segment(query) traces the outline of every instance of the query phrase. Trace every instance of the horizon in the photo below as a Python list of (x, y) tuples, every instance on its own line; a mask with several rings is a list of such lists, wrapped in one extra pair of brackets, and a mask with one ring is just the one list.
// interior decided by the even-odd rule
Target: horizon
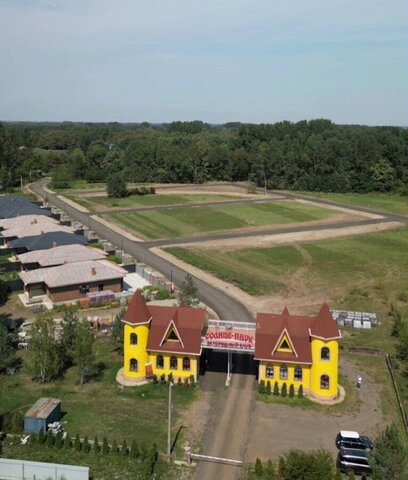
[(263, 0), (210, 1), (193, 5), (186, 0), (171, 3), (159, 0), (154, 5), (122, 0), (113, 3), (108, 0), (3, 0), (0, 5), (0, 112), (5, 122), (144, 123), (157, 124), (200, 119), (208, 124), (220, 125), (231, 122), (259, 124), (327, 118), (340, 125), (395, 126), (408, 125), (408, 63), (406, 59), (407, 32), (405, 24), (408, 8), (404, 0), (398, 0), (386, 5), (379, 0), (362, 0), (356, 4), (350, 0), (335, 0), (329, 4), (321, 0), (306, 4), (298, 0), (270, 2)]

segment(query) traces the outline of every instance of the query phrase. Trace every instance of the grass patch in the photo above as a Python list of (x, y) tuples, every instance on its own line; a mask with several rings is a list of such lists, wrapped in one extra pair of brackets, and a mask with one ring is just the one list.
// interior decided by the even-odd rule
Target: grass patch
[(166, 250), (182, 260), (203, 270), (209, 271), (224, 280), (237, 286), (251, 295), (258, 295), (277, 292), (285, 288), (284, 278), (295, 271), (302, 263), (302, 256), (297, 250), (289, 246), (281, 246), (279, 247), (235, 250), (224, 252), (212, 250), (189, 249), (178, 247), (167, 248)]
[(408, 214), (408, 196), (404, 196), (396, 194), (388, 193), (339, 193), (304, 192), (298, 192), (319, 199), (331, 200), (347, 204), (382, 210), (388, 212), (403, 214)]
[[(168, 386), (159, 384), (157, 385), (149, 384), (133, 389), (121, 389), (116, 383), (115, 379), (117, 371), (122, 365), (122, 357), (116, 353), (110, 339), (101, 338), (96, 341), (96, 360), (103, 367), (99, 378), (81, 387), (78, 384), (77, 374), (73, 368), (69, 369), (62, 378), (52, 383), (41, 385), (33, 381), (26, 365), (26, 351), (19, 351), (24, 365), (21, 371), (11, 376), (0, 376), (0, 415), (6, 412), (17, 410), (24, 414), (37, 399), (42, 396), (56, 397), (62, 399), (62, 409), (66, 414), (63, 419), (65, 430), (72, 436), (79, 432), (81, 436), (88, 435), (92, 440), (96, 434), (101, 440), (105, 435), (108, 439), (120, 441), (126, 439), (128, 443), (135, 437), (147, 444), (156, 443), (160, 451), (165, 451), (166, 447), (167, 404)], [(199, 388), (189, 388), (182, 387), (173, 389), (174, 421), (174, 435), (178, 427), (177, 417), (199, 394)]]
[(195, 208), (175, 208), (171, 210), (142, 212), (123, 214), (113, 214), (108, 217), (131, 230), (137, 231), (149, 238), (175, 238), (188, 235), (242, 228), (320, 220), (337, 214), (332, 211), (322, 208), (295, 202), (282, 202), (275, 201), (263, 203), (203, 206)]

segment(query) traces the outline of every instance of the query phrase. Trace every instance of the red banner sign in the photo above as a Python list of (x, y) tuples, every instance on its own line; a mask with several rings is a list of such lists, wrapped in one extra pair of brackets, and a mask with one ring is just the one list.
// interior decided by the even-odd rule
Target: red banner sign
[(203, 346), (207, 347), (236, 350), (254, 350), (255, 346), (255, 332), (244, 330), (231, 329), (227, 330), (223, 329), (209, 328), (206, 333), (203, 339)]

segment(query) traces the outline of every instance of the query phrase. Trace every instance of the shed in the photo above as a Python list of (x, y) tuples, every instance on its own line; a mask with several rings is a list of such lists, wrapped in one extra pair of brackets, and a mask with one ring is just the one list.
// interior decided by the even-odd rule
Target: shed
[(60, 421), (61, 417), (61, 400), (54, 398), (49, 398), (45, 397), (37, 400), (33, 406), (26, 412), (24, 419), (24, 429), (26, 433), (37, 433), (42, 429), (45, 433), (48, 429), (48, 424), (56, 421)]

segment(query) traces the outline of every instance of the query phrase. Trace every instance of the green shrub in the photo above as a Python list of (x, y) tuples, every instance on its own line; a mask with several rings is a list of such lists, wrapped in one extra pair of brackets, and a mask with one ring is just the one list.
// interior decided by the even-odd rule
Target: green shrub
[(131, 445), (130, 452), (130, 456), (135, 459), (139, 457), (140, 455), (140, 453), (138, 445), (136, 440), (133, 440)]
[(293, 398), (295, 394), (294, 385), (292, 384), (290, 384), (289, 391), (289, 397), (292, 398)]
[(89, 453), (90, 449), (90, 445), (89, 442), (88, 437), (86, 434), (83, 441), (82, 450), (83, 452), (88, 453)]
[(287, 386), (286, 382), (284, 382), (281, 389), (281, 395), (282, 397), (286, 397), (287, 395)]
[(274, 386), (273, 392), (274, 396), (279, 396), (280, 392), (279, 389), (279, 385), (277, 381), (275, 381)]
[(259, 383), (258, 388), (258, 392), (261, 394), (265, 394), (265, 381), (262, 379)]
[(191, 374), (189, 378), (190, 382), (190, 385), (194, 387), (196, 386), (196, 382), (194, 377), (195, 376)]
[(351, 480), (355, 480), (355, 475), (353, 471), (351, 471), (348, 476), (348, 479)]
[(126, 440), (124, 440), (122, 444), (121, 451), (122, 455), (127, 456), (128, 454), (128, 448)]
[(49, 446), (53, 446), (55, 443), (55, 439), (54, 435), (50, 429), (47, 433), (46, 440), (46, 444)]
[(168, 382), (170, 382), (168, 383), (173, 382), (173, 374), (171, 371), (168, 375)]
[(158, 383), (158, 378), (156, 374), (154, 374), (153, 377), (153, 383), (156, 384)]
[(156, 194), (156, 190), (155, 187), (150, 186), (152, 187), (150, 187), (150, 192), (148, 193), (152, 194)]
[(41, 428), (38, 434), (38, 441), (40, 444), (44, 444), (46, 440), (46, 437), (43, 429)]
[(266, 384), (266, 393), (267, 395), (271, 395), (271, 383), (269, 379)]
[(3, 421), (3, 430), (7, 433), (19, 434), (23, 432), (24, 421), (23, 416), (19, 411), (7, 412), (9, 413), (4, 414)]
[(304, 394), (303, 393), (303, 388), (302, 384), (301, 384), (298, 389), (297, 396), (298, 394), (298, 398), (301, 398), (299, 399), (303, 398)]
[(161, 384), (166, 384), (166, 378), (164, 373), (162, 374), (161, 374), (160, 378)]
[(111, 447), (111, 454), (117, 454), (119, 450), (119, 448), (116, 440), (113, 440)]
[(258, 458), (256, 458), (255, 465), (255, 476), (260, 477), (264, 476), (263, 475), (263, 468), (261, 460)]
[(80, 451), (81, 449), (81, 442), (79, 434), (77, 433), (75, 437), (74, 443), (74, 447), (76, 451)]
[(67, 432), (64, 440), (64, 448), (67, 449), (71, 449), (72, 445), (72, 442), (70, 437)]
[(181, 377), (179, 377), (177, 382), (178, 386), (182, 386), (182, 382)]
[(96, 435), (94, 439), (93, 450), (95, 454), (99, 452), (100, 449), (98, 437)]
[(106, 437), (104, 437), (103, 440), (102, 447), (101, 451), (103, 455), (107, 455), (109, 452), (109, 447), (108, 442)]
[(272, 480), (276, 479), (276, 474), (274, 465), (271, 459), (268, 459), (267, 463), (264, 469), (266, 476), (266, 477), (268, 480)]
[(62, 434), (60, 431), (55, 437), (55, 445), (57, 449), (62, 449), (63, 445), (63, 439)]

